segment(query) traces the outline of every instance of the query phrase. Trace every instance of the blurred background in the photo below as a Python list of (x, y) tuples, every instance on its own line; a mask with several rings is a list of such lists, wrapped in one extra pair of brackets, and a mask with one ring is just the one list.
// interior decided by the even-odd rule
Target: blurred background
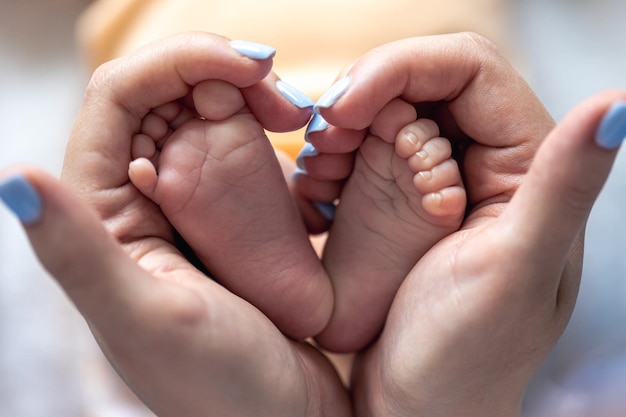
[[(626, 416), (626, 305), (626, 257), (626, 154), (622, 151), (618, 156), (612, 173), (592, 212), (587, 229), (583, 278), (575, 312), (563, 337), (533, 381), (527, 392), (526, 412), (529, 417), (573, 417), (586, 416), (609, 417)], [(529, 81), (555, 119), (560, 120), (571, 107), (594, 93), (611, 88), (626, 88), (626, 38), (621, 21), (626, 17), (626, 2), (619, 0), (525, 0), (514, 3), (515, 49), (523, 54), (522, 61)]]
[[(84, 323), (57, 286), (39, 266), (16, 220), (0, 205), (0, 417), (101, 417), (150, 416), (118, 382), (103, 360)], [(127, 32), (119, 18), (112, 20), (103, 8), (84, 19), (78, 43), (75, 22), (90, 0), (0, 0), (0, 127), (0, 168), (17, 163), (32, 163), (59, 175), (65, 144), (92, 67), (100, 60), (130, 47), (118, 39), (110, 43), (107, 31), (118, 37)], [(622, 152), (589, 220), (583, 280), (575, 313), (560, 343), (537, 374), (527, 392), (523, 415), (530, 417), (626, 417), (626, 304), (621, 301), (626, 298), (626, 155)], [(557, 120), (584, 98), (607, 88), (626, 88), (626, 37), (623, 30), (626, 2), (619, 0), (471, 0), (457, 2), (465, 6), (476, 3), (473, 14), (480, 18), (470, 22), (472, 13), (462, 12), (468, 21), (457, 24), (452, 7), (433, 14), (433, 21), (449, 19), (443, 25), (420, 28), (431, 32), (469, 29), (485, 33), (499, 45), (521, 71)], [(167, 0), (114, 0), (113, 13), (133, 13), (136, 19), (145, 4), (162, 4)], [(173, 25), (173, 30), (187, 23), (183, 18)], [(170, 3), (182, 7), (186, 1), (175, 0)], [(428, 17), (431, 11), (421, 8), (421, 14)], [(100, 21), (109, 22), (103, 26), (92, 23)], [(304, 87), (292, 79), (291, 84)]]

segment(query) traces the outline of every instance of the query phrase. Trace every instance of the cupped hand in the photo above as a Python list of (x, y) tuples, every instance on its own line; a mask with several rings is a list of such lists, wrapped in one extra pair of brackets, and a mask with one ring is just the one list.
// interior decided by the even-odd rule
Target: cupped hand
[[(595, 141), (601, 120), (613, 103), (626, 100), (626, 92), (616, 91), (600, 94), (577, 107), (557, 128), (548, 113), (520, 76), (486, 40), (471, 34), (405, 40), (376, 49), (355, 63), (349, 70), (350, 86), (335, 104), (319, 109), (330, 125), (360, 131), (367, 128), (384, 105), (397, 96), (416, 105), (419, 116), (432, 118), (442, 127), (443, 135), (453, 141), (462, 170), (469, 201), (468, 213), (461, 229), (439, 242), (417, 263), (398, 291), (380, 338), (357, 358), (353, 378), (355, 405), (358, 416), (381, 416), (518, 415), (525, 384), (563, 332), (574, 306), (581, 273), (584, 229), (587, 216), (611, 168), (616, 151), (603, 149)], [(610, 134), (626, 136), (623, 110), (616, 125), (623, 126)]]
[(349, 415), (348, 396), (333, 367), (309, 344), (286, 338), (261, 311), (206, 276), (184, 257), (173, 229), (156, 204), (139, 193), (129, 180), (130, 138), (139, 131), (143, 118), (150, 110), (171, 102), (183, 103), (193, 113), (189, 98), (194, 85), (206, 79), (220, 79), (243, 89), (251, 110), (266, 129), (289, 130), (302, 126), (310, 117), (310, 109), (295, 108), (276, 91), (270, 59), (254, 59), (238, 54), (224, 37), (198, 33), (176, 36), (101, 67), (93, 76), (69, 142), (61, 183), (35, 169), (24, 167), (2, 173), (5, 179), (31, 189), (41, 202), (41, 214), (24, 225), (42, 263), (56, 278), (88, 322), (100, 346), (121, 377), (158, 416), (230, 415), (235, 416), (290, 416)]

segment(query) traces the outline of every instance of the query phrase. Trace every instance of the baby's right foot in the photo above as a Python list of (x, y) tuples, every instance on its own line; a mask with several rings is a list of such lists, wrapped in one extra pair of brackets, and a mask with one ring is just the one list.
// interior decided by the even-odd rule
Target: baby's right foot
[(392, 140), (395, 145), (373, 135), (367, 137), (358, 151), (353, 171), (341, 194), (335, 217), (324, 252), (323, 262), (333, 282), (335, 293), (335, 307), (329, 326), (316, 338), (321, 345), (333, 351), (353, 351), (362, 348), (373, 340), (380, 331), (393, 298), (404, 278), (421, 257), (440, 240), (459, 228), (464, 215), (466, 198), (458, 165), (451, 157), (451, 146), (448, 140), (440, 137), (437, 125), (429, 119), (419, 119), (403, 127)]
[(218, 81), (208, 81), (196, 87), (194, 94), (195, 106), (201, 117), (197, 117), (184, 108), (167, 107), (156, 109), (146, 118), (142, 132), (135, 137), (133, 146), (135, 159), (130, 168), (130, 177), (137, 188), (159, 205), (164, 214), (219, 282), (260, 309), (286, 334), (297, 339), (315, 335), (326, 325), (332, 309), (333, 299), (331, 284), (308, 239), (306, 231), (288, 189), (274, 151), (262, 127), (249, 111), (239, 90), (230, 84)]

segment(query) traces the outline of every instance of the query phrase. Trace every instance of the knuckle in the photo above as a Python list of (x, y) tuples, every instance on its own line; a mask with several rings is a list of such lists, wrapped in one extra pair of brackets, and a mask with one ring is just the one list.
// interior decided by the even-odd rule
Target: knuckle
[(86, 91), (89, 96), (98, 94), (102, 91), (104, 91), (110, 86), (113, 75), (111, 75), (115, 72), (115, 68), (117, 64), (117, 60), (113, 60), (102, 64), (97, 67), (92, 74), (88, 83)]

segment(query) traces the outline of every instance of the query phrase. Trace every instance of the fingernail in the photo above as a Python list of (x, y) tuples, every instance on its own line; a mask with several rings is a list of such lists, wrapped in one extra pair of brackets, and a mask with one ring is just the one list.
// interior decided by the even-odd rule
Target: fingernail
[(598, 128), (596, 139), (598, 145), (606, 149), (616, 149), (626, 138), (626, 102), (617, 102), (609, 109), (603, 118)]
[(239, 40), (230, 40), (230, 46), (242, 55), (252, 59), (262, 60), (270, 58), (274, 56), (277, 51), (273, 48), (263, 44), (254, 42)]
[(334, 220), (336, 211), (336, 207), (334, 203), (315, 202), (311, 202), (316, 209), (325, 219), (330, 221)]
[(329, 123), (319, 114), (315, 113), (313, 117), (309, 123), (305, 132), (305, 141), (309, 143), (309, 134), (322, 131), (329, 127)]
[(31, 224), (35, 222), (40, 218), (42, 211), (42, 204), (38, 193), (32, 185), (21, 175), (17, 175), (4, 180), (0, 185), (0, 198), (9, 209), (17, 216), (19, 220), (25, 224)]
[(345, 93), (350, 85), (351, 81), (351, 76), (347, 76), (342, 78), (333, 84), (322, 96), (317, 102), (314, 107), (314, 109), (317, 113), (321, 108), (327, 108), (335, 104), (340, 97)]
[(279, 92), (288, 100), (297, 107), (302, 108), (306, 108), (311, 107), (315, 104), (308, 96), (299, 90), (281, 80), (276, 82), (276, 86)]
[(302, 168), (297, 168), (292, 172), (291, 177), (291, 182), (293, 183), (297, 182), (297, 178), (301, 176), (305, 176), (308, 174), (306, 170)]
[(303, 170), (305, 169), (304, 164), (304, 158), (315, 156), (319, 155), (319, 151), (311, 144), (309, 143), (305, 143), (298, 155), (296, 159), (296, 163), (297, 167)]

